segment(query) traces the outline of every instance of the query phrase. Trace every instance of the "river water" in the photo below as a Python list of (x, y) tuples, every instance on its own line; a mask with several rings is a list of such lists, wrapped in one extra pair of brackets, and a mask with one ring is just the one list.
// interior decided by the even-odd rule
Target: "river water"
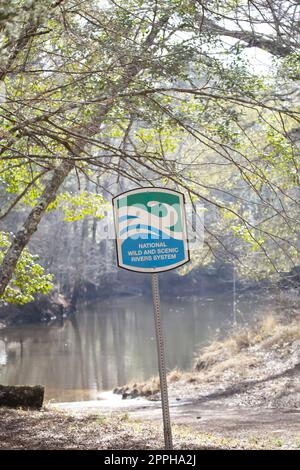
[[(46, 386), (46, 400), (59, 401), (96, 400), (102, 390), (108, 390), (132, 380), (143, 380), (157, 374), (157, 363), (152, 301), (150, 298), (139, 296), (99, 300), (89, 303), (81, 304), (76, 315), (62, 322), (55, 322), (50, 325), (24, 325), (0, 330), (0, 383), (10, 385), (23, 384), (32, 385), (41, 384)], [(179, 368), (187, 371), (191, 368), (197, 350), (216, 337), (221, 335), (233, 326), (235, 321), (242, 324), (253, 321), (267, 311), (270, 305), (253, 296), (241, 297), (235, 302), (231, 295), (220, 294), (209, 297), (194, 297), (162, 300), (162, 315), (166, 336), (167, 369)]]

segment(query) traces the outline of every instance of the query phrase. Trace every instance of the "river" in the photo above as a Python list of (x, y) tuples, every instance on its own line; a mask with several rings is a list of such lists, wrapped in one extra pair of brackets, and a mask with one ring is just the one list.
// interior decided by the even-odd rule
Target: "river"
[[(132, 380), (143, 380), (157, 374), (157, 363), (152, 302), (150, 298), (139, 296), (94, 301), (90, 303), (80, 304), (76, 315), (61, 322), (54, 322), (50, 325), (41, 324), (12, 327), (0, 330), (0, 383), (9, 385), (24, 384), (32, 385), (41, 384), (46, 386), (46, 401), (74, 401), (96, 399), (101, 391), (108, 390)], [(199, 348), (234, 326), (235, 322), (242, 324), (253, 321), (269, 309), (269, 302), (248, 295), (234, 300), (232, 294), (218, 294), (211, 297), (170, 298), (162, 300), (162, 315), (166, 336), (167, 369), (179, 368), (188, 371), (192, 366), (194, 357)]]

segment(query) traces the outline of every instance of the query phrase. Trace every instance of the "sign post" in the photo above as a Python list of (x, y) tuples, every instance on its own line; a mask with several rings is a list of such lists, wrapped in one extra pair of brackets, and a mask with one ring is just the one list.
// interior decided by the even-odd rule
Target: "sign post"
[(123, 193), (113, 199), (115, 227), (116, 233), (118, 266), (131, 271), (152, 273), (152, 289), (156, 338), (164, 430), (165, 450), (173, 450), (171, 423), (170, 418), (165, 357), (164, 339), (160, 311), (160, 299), (158, 273), (179, 267), (189, 261), (189, 255), (183, 194), (170, 189), (149, 187), (134, 190)]
[(159, 285), (158, 274), (154, 273), (152, 276), (152, 290), (154, 310), (154, 314), (155, 326), (157, 349), (159, 373), (161, 393), (162, 409), (164, 430), (165, 450), (173, 450), (171, 423), (170, 416), (168, 395), (167, 380), (165, 358), (164, 341), (164, 337), (161, 323), (160, 308), (160, 300)]

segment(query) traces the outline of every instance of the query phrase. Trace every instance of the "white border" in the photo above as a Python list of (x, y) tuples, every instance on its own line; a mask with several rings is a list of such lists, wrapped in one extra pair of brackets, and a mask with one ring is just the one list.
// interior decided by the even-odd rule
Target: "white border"
[[(167, 188), (151, 187), (144, 187), (146, 188), (135, 189), (124, 192), (113, 198), (112, 203), (113, 203), (114, 221), (115, 229), (116, 233), (117, 256), (118, 262), (118, 266), (123, 269), (136, 272), (153, 273), (168, 271), (176, 268), (185, 264), (190, 260), (190, 256), (187, 235), (187, 230), (185, 208), (184, 194), (175, 190), (165, 189)], [(184, 248), (184, 252), (185, 256), (184, 260), (168, 266), (155, 268), (141, 268), (129, 266), (123, 263), (121, 245), (122, 240), (117, 237), (117, 235), (119, 232), (118, 214), (118, 210), (116, 202), (121, 198), (127, 195), (132, 195), (138, 193), (142, 193), (145, 192), (150, 192), (167, 193), (175, 195), (179, 197), (181, 212), (181, 216)]]

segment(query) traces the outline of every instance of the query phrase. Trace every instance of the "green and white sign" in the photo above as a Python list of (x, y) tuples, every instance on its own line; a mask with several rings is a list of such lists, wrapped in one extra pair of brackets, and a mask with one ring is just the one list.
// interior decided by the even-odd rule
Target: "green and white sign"
[(179, 267), (189, 261), (189, 256), (184, 201), (184, 195), (176, 191), (162, 188), (153, 188), (149, 187), (126, 192), (117, 196), (113, 199), (115, 226), (116, 231), (118, 264), (121, 268), (139, 272), (147, 272), (151, 273), (165, 271)]

